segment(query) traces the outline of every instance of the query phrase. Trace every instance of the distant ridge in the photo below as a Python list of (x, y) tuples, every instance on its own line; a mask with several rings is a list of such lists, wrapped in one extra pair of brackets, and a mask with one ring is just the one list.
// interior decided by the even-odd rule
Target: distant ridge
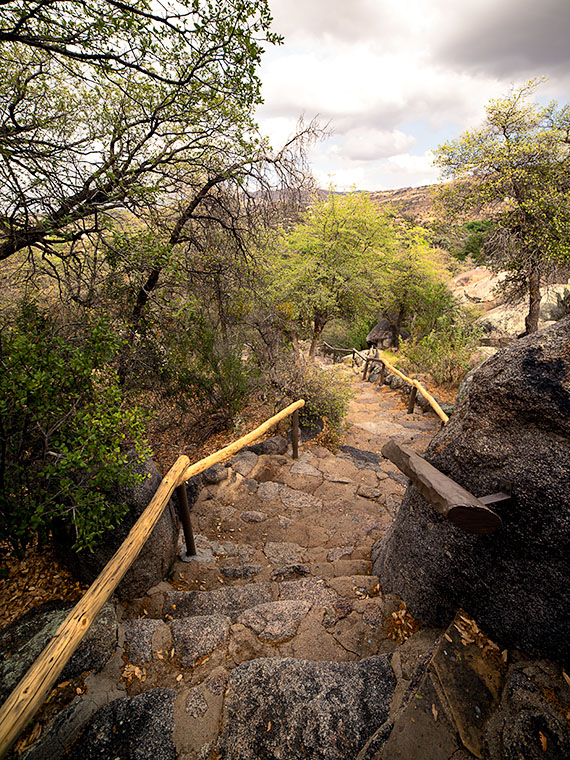
[(397, 189), (380, 191), (374, 191), (369, 193), (372, 200), (379, 205), (392, 205), (395, 209), (397, 208), (402, 215), (411, 217), (416, 221), (420, 223), (426, 223), (434, 219), (434, 196), (440, 185), (434, 184), (417, 187), (409, 187)]
[[(390, 205), (403, 216), (410, 217), (416, 222), (422, 224), (432, 221), (435, 217), (434, 206), (434, 195), (441, 185), (433, 184), (416, 187), (408, 187), (389, 190), (375, 191), (365, 191), (375, 203), (381, 206)], [(316, 193), (317, 197), (324, 198), (330, 194), (330, 190), (318, 189)], [(332, 191), (340, 195), (348, 195), (348, 191)], [(361, 192), (357, 188), (356, 192)]]

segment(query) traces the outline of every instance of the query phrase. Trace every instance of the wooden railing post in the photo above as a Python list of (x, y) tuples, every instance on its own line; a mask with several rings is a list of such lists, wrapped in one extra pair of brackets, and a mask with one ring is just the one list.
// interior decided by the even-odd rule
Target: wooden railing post
[(383, 362), (382, 364), (380, 374), (379, 383), (382, 387), (383, 386), (385, 382), (386, 370), (386, 366)]
[(365, 380), (369, 365), (369, 359), (366, 359), (365, 361), (364, 368), (362, 376), (362, 380)]
[(412, 385), (409, 397), (407, 412), (409, 414), (413, 413), (416, 400), (417, 392), (417, 387)]
[(178, 497), (178, 512), (182, 524), (186, 547), (186, 556), (196, 556), (196, 551), (192, 527), (186, 488), (186, 484), (183, 483), (175, 489)]
[(294, 459), (297, 459), (299, 454), (299, 440), (300, 436), (299, 421), (299, 416), (297, 408), (292, 415), (292, 434), (291, 438), (292, 442), (292, 455)]

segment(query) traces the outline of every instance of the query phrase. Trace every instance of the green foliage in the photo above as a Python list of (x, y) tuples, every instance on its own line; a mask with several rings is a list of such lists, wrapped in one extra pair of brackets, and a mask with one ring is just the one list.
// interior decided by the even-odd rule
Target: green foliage
[(288, 234), (282, 254), (271, 262), (272, 281), (276, 284), (278, 301), (287, 308), (291, 319), (305, 327), (312, 336), (311, 354), (315, 351), (317, 341), (325, 325), (334, 318), (350, 319), (368, 314), (374, 310), (377, 276), (395, 242), (389, 217), (375, 206), (366, 193), (350, 193), (344, 196), (331, 191), (325, 198), (315, 200), (307, 212), (302, 223), (297, 226)]
[(481, 332), (473, 323), (468, 314), (458, 310), (452, 315), (447, 315), (437, 320), (437, 324), (426, 334), (402, 346), (402, 363), (417, 371), (430, 373), (437, 384), (458, 386), (469, 368), (469, 358), (477, 346)]
[(201, 440), (218, 431), (231, 428), (235, 416), (241, 410), (256, 387), (258, 369), (251, 363), (242, 362), (243, 344), (238, 330), (225, 340), (208, 314), (206, 305), (197, 300), (189, 298), (167, 321), (161, 312), (152, 324), (147, 314), (144, 331), (138, 338), (130, 356), (131, 370), (126, 391), (154, 406), (164, 401), (169, 409), (178, 411), (195, 440)]
[(322, 339), (331, 345), (344, 348), (355, 348), (362, 350), (367, 348), (366, 338), (376, 321), (375, 319), (361, 317), (349, 321), (335, 320), (331, 321), (323, 331)]
[(310, 425), (321, 418), (325, 420), (328, 428), (334, 435), (340, 435), (344, 418), (348, 411), (348, 404), (352, 394), (349, 380), (333, 369), (322, 370), (311, 363), (300, 362), (296, 361), (290, 356), (284, 356), (277, 365), (275, 374), (278, 378), (279, 386), (289, 402), (303, 398), (306, 403), (299, 413), (301, 424)]
[(399, 329), (404, 326), (411, 331), (424, 333), (430, 329), (433, 321), (450, 309), (450, 295), (444, 283), (445, 266), (437, 251), (430, 247), (421, 228), (413, 227), (399, 231), (399, 246), (394, 250), (386, 267), (380, 272), (377, 301), (383, 314)]
[(177, 0), (175, 4), (133, 0), (125, 4), (106, 0), (69, 0), (62, 2), (5, 0), (0, 20), (0, 99), (3, 104), (0, 119), (0, 260), (20, 250), (57, 252), (62, 240), (73, 244), (100, 227), (99, 209), (119, 206), (138, 213), (160, 201), (162, 209), (154, 216), (175, 225), (185, 214), (177, 235), (211, 188), (234, 178), (238, 183), (253, 175), (253, 164), (269, 149), (252, 120), (255, 107), (262, 101), (257, 70), (265, 44), (278, 44), (281, 39), (270, 31), (271, 16), (267, 0)]
[(2, 535), (19, 551), (36, 535), (45, 536), (56, 519), (72, 523), (76, 531), (76, 549), (89, 548), (102, 533), (119, 522), (125, 510), (124, 505), (109, 502), (105, 495), (114, 484), (133, 484), (139, 478), (131, 472), (133, 464), (147, 457), (149, 453), (143, 439), (142, 421), (137, 409), (124, 410), (116, 375), (111, 366), (121, 346), (108, 322), (102, 318), (92, 320), (89, 325), (62, 329), (48, 313), (31, 304), (26, 304), (12, 324), (2, 330), (0, 364), (0, 522)]

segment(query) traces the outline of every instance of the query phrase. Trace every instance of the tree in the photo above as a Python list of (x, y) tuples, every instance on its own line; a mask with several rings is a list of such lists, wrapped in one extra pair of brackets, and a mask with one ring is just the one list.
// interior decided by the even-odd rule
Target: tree
[(310, 357), (314, 356), (320, 335), (328, 322), (337, 317), (347, 318), (372, 310), (376, 292), (374, 284), (388, 250), (393, 243), (388, 220), (385, 214), (377, 208), (366, 194), (354, 192), (344, 195), (332, 191), (324, 198), (315, 200), (306, 213), (303, 221), (286, 236), (282, 253), (273, 263), (272, 278), (277, 291), (280, 309), (295, 321), (311, 329)]
[[(170, 345), (161, 338), (189, 326), (200, 337), (199, 324), (188, 302), (194, 278), (214, 292), (222, 333), (231, 327), (232, 315), (223, 302), (226, 293), (240, 290), (239, 279), (221, 259), (235, 263), (246, 256), (252, 230), (269, 216), (270, 189), (300, 184), (305, 176), (302, 146), (316, 131), (310, 124), (276, 153), (260, 135), (252, 115), (261, 98), (257, 69), (264, 45), (280, 42), (271, 31), (268, 0), (131, 0), (0, 0), (0, 259), (6, 269), (18, 269), (38, 291), (46, 284), (45, 273), (52, 278), (39, 297), (44, 304), (52, 299), (54, 280), (67, 300), (64, 308), (50, 309), (53, 330), (42, 344), (39, 318), (27, 332), (20, 323), (4, 332), (5, 356), (0, 355), (3, 411), (15, 411), (8, 430), (0, 430), (1, 494), (17, 513), (27, 513), (44, 504), (48, 515), (78, 515), (72, 473), (86, 478), (78, 492), (94, 520), (78, 543), (87, 547), (101, 525), (117, 520), (119, 515), (103, 510), (100, 492), (118, 469), (130, 471), (121, 442), (140, 435), (127, 381), (134, 354), (148, 357), (155, 379)], [(194, 349), (183, 382), (194, 372), (204, 387), (203, 397), (225, 406), (242, 391), (241, 377), (221, 394), (211, 379), (225, 383), (228, 361), (203, 343), (178, 342), (175, 347)], [(17, 301), (13, 293), (0, 307), (2, 323)], [(106, 327), (94, 335), (89, 325), (103, 312)], [(28, 412), (28, 390), (38, 409), (34, 419)], [(41, 365), (41, 374), (25, 363), (26, 354)], [(45, 490), (26, 491), (31, 476)], [(5, 462), (6, 445), (15, 474), (13, 479)], [(110, 341), (99, 352), (100, 332)], [(43, 347), (39, 357), (27, 345)], [(18, 494), (9, 483), (19, 478)], [(162, 282), (173, 287), (160, 294)]]
[(510, 272), (505, 284), (512, 299), (528, 298), (529, 309), (526, 321), (526, 334), (537, 331), (541, 299), (540, 288), (546, 274), (555, 264), (570, 260), (570, 108), (555, 103), (543, 108), (529, 100), (539, 82), (533, 81), (502, 99), (490, 102), (486, 110), (486, 119), (481, 127), (464, 132), (459, 138), (440, 146), (436, 154), (436, 164), (440, 166), (444, 177), (456, 180), (443, 189), (440, 196), (444, 208), (456, 216), (483, 209), (491, 216), (495, 226), (485, 239), (485, 253), (492, 266)]
[(73, 525), (78, 549), (91, 547), (107, 528), (115, 526), (125, 514), (126, 505), (109, 501), (107, 493), (118, 485), (131, 486), (145, 478), (133, 470), (133, 466), (149, 457), (140, 412), (135, 408), (125, 410), (112, 362), (121, 345), (106, 318), (94, 315), (87, 324), (62, 326), (53, 315), (31, 303), (25, 303), (11, 322), (0, 328), (0, 526), (2, 537), (20, 552), (37, 535), (44, 540), (57, 519)]
[[(181, 247), (190, 258), (214, 227), (231, 239), (237, 255), (246, 253), (244, 241), (259, 218), (260, 202), (272, 197), (269, 189), (296, 186), (305, 181), (304, 142), (316, 136), (316, 125), (301, 126), (298, 133), (276, 154), (261, 136), (253, 119), (253, 109), (261, 100), (257, 69), (265, 43), (278, 43), (281, 39), (270, 31), (271, 20), (267, 0), (190, 0), (156, 4), (146, 0), (125, 3), (114, 0), (6, 0), (0, 7), (0, 261), (22, 251), (35, 272), (38, 262), (58, 280), (73, 262), (83, 269), (87, 249), (110, 250), (99, 241), (114, 242), (118, 226), (128, 238), (134, 227), (144, 226), (157, 242), (146, 257), (126, 256), (137, 275), (130, 278), (129, 303), (122, 307), (130, 328), (119, 377), (125, 380), (129, 351), (173, 249)], [(88, 303), (77, 293), (78, 303)]]

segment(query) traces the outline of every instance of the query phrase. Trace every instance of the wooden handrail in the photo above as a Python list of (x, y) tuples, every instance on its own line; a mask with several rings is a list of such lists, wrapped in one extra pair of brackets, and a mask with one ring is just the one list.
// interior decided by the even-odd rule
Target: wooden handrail
[(448, 415), (444, 412), (439, 404), (436, 400), (418, 381), (407, 376), (396, 368), (389, 362), (385, 359), (377, 357), (369, 357), (365, 356), (356, 349), (341, 349), (333, 347), (323, 341), (323, 343), (329, 350), (347, 352), (357, 356), (366, 363), (363, 375), (363, 379), (365, 379), (366, 371), (369, 363), (381, 363), (391, 372), (395, 374), (414, 387), (428, 402), (432, 408), (442, 421), (445, 424), (449, 419)]
[(417, 380), (410, 378), (395, 368), (392, 364), (385, 360), (381, 359), (371, 359), (371, 361), (378, 361), (382, 363), (394, 374), (398, 376), (417, 389), (420, 393), (430, 404), (433, 409), (443, 422), (446, 423), (449, 419), (448, 415), (444, 412), (439, 404), (436, 400)]
[(301, 408), (305, 405), (305, 401), (301, 399), (287, 407), (272, 417), (253, 431), (234, 442), (194, 464), (190, 465), (181, 477), (181, 483), (204, 471), (213, 465), (221, 462), (236, 454), (240, 450), (260, 437), (280, 421), (291, 415), (297, 410)]
[(49, 643), (32, 665), (0, 709), (0, 758), (4, 757), (18, 736), (35, 714), (99, 613), (114, 591), (140, 552), (162, 514), (175, 489), (191, 477), (228, 458), (260, 437), (281, 420), (292, 414), (305, 405), (305, 400), (299, 400), (272, 417), (253, 431), (217, 452), (191, 465), (187, 456), (181, 455), (162, 480), (150, 503), (135, 523), (124, 541), (82, 598), (65, 619)]
[(501, 517), (488, 507), (486, 503), (493, 503), (509, 498), (507, 494), (495, 494), (490, 497), (484, 497), (485, 501), (474, 496), (415, 452), (391, 439), (382, 447), (382, 455), (394, 463), (412, 482), (418, 490), (432, 505), (437, 512), (464, 531), (481, 535), (490, 534), (502, 525)]

